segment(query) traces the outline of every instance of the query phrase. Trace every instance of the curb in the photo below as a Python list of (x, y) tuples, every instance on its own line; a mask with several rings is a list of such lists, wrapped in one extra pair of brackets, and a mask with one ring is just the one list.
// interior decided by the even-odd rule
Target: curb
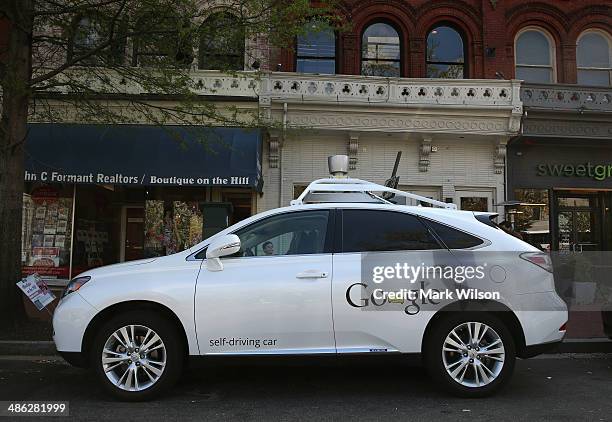
[(56, 355), (57, 353), (54, 342), (52, 341), (11, 341), (4, 340), (0, 342), (0, 355), (14, 355), (37, 356), (43, 355), (45, 356)]
[[(0, 341), (0, 355), (45, 356), (57, 355), (55, 344), (51, 341), (14, 341)], [(593, 339), (567, 339), (554, 349), (548, 352), (548, 354), (567, 353), (612, 353), (612, 340), (599, 338)]]

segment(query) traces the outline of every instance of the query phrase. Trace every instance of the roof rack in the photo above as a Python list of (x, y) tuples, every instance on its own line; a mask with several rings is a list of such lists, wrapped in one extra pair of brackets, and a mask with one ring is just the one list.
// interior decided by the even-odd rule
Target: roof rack
[(398, 205), (388, 200), (383, 198), (379, 195), (386, 192), (397, 197), (403, 197), (430, 204), (434, 207), (448, 209), (457, 210), (457, 205), (450, 203), (446, 203), (422, 196), (366, 181), (360, 179), (348, 178), (327, 178), (313, 181), (308, 186), (297, 199), (290, 202), (291, 205), (300, 205), (310, 203), (335, 202), (372, 203), (381, 203), (393, 205)]

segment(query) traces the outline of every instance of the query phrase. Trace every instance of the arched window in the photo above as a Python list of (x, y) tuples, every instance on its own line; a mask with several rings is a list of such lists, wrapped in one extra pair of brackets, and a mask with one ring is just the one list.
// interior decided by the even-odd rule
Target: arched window
[(336, 39), (335, 32), (331, 28), (323, 26), (320, 22), (315, 21), (307, 23), (304, 33), (297, 36), (296, 72), (311, 73), (332, 74), (336, 73)]
[(144, 13), (137, 22), (136, 28), (139, 33), (134, 38), (134, 47), (133, 64), (143, 66), (189, 66), (193, 60), (193, 48), (191, 34), (189, 30), (191, 23), (170, 15), (160, 15), (156, 13)]
[(224, 12), (217, 12), (208, 17), (200, 27), (199, 57), (198, 66), (201, 69), (220, 70), (244, 70), (245, 40), (245, 36), (243, 26), (237, 17), (230, 13)]
[(73, 23), (70, 35), (71, 39), (68, 45), (68, 51), (67, 58), (69, 62), (80, 57), (86, 57), (78, 61), (77, 65), (94, 65), (101, 66), (107, 64), (113, 64), (121, 62), (124, 56), (125, 43), (125, 39), (122, 35), (125, 29), (122, 22), (114, 23), (113, 29), (116, 33), (115, 40), (106, 46), (108, 28), (105, 28), (101, 20), (94, 16), (80, 16)]
[(84, 52), (88, 51), (94, 48), (99, 44), (101, 36), (97, 23), (91, 17), (82, 17), (78, 22), (75, 29), (73, 40), (73, 48), (75, 53)]
[(362, 36), (361, 75), (392, 77), (399, 77), (401, 73), (400, 56), (400, 37), (398, 32), (391, 25), (384, 23), (374, 23), (366, 28)]
[(528, 29), (523, 31), (517, 36), (515, 46), (515, 56), (516, 78), (524, 80), (527, 82), (544, 83), (552, 83), (555, 81), (554, 72), (554, 55), (553, 46), (554, 44), (549, 36), (539, 29)]
[(427, 52), (426, 56), (427, 78), (442, 78), (461, 79), (465, 77), (464, 41), (460, 34), (453, 28), (446, 26), (438, 26), (431, 30), (427, 37)]
[(577, 65), (578, 71), (577, 78), (578, 84), (587, 85), (604, 86), (608, 86), (612, 85), (612, 44), (610, 37), (598, 31), (587, 31), (580, 36), (577, 43)]

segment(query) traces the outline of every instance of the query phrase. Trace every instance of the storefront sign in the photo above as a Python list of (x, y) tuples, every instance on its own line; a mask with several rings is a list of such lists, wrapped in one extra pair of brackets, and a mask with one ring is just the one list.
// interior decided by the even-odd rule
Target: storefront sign
[(261, 188), (261, 135), (259, 131), (234, 128), (187, 128), (176, 126), (161, 127), (138, 125), (117, 125), (109, 126), (53, 124), (31, 124), (26, 145), (27, 153), (25, 181), (53, 183), (106, 184), (152, 186), (224, 186)]
[(582, 177), (587, 177), (599, 181), (612, 177), (612, 164), (592, 164), (590, 161), (583, 164), (553, 164), (549, 163), (537, 165), (537, 176), (551, 176)]
[(543, 189), (612, 189), (612, 145), (608, 142), (599, 140), (569, 139), (533, 139), (529, 138), (511, 143), (508, 148), (507, 164), (508, 180), (508, 191), (512, 192), (518, 188)]

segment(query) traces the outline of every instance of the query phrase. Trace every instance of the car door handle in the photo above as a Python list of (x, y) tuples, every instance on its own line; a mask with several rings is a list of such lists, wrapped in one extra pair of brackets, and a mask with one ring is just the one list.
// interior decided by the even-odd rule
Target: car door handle
[(311, 279), (326, 278), (328, 275), (328, 273), (314, 270), (307, 270), (298, 274), (297, 273), (296, 278), (301, 279)]

